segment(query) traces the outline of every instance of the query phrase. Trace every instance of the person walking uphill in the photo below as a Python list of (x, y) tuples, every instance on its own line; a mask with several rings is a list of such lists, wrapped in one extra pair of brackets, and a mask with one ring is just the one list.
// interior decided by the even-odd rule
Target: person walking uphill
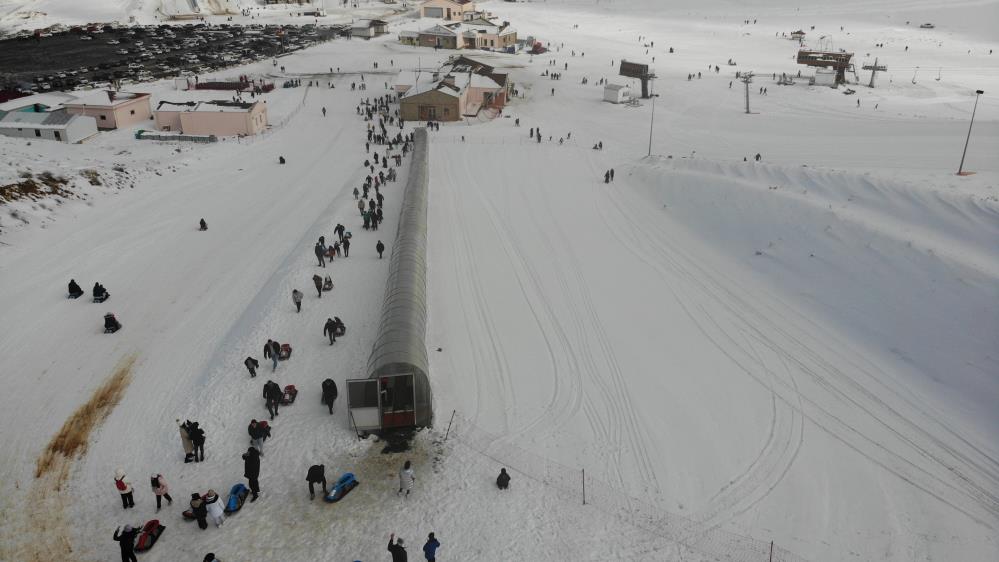
[(327, 483), (324, 471), (324, 465), (320, 464), (318, 465), (314, 465), (309, 468), (306, 479), (309, 485), (310, 500), (314, 500), (315, 496), (314, 489), (314, 484), (321, 484), (322, 489), (324, 496), (327, 494)]
[(124, 509), (134, 508), (133, 489), (129, 480), (127, 479), (126, 474), (122, 469), (116, 469), (114, 477), (115, 485), (120, 495)]
[(292, 292), (292, 298), (297, 310), (296, 311), (300, 313), (301, 309), (301, 306), (303, 295), (300, 290), (294, 289)]
[(134, 552), (134, 547), (137, 536), (140, 530), (129, 525), (117, 528), (113, 535), (113, 539), (119, 543), (122, 562), (138, 562)]
[(328, 318), (324, 326), (324, 335), (329, 337), (330, 345), (334, 344), (336, 340), (335, 334), (336, 330), (336, 324), (332, 318)]
[(177, 419), (176, 421), (179, 427), (180, 436), (185, 454), (185, 463), (189, 463), (193, 461), (194, 455), (194, 447), (189, 434), (186, 423)]
[(424, 544), (423, 549), (425, 557), (428, 562), (435, 562), (436, 550), (441, 546), (439, 541), (435, 537), (435, 533), (429, 533), (427, 542)]
[(322, 383), (322, 400), (328, 407), (329, 414), (333, 415), (333, 408), (338, 395), (338, 390), (335, 382), (331, 379), (325, 379)]
[(151, 476), (151, 487), (156, 497), (157, 511), (160, 511), (162, 498), (166, 498), (168, 502), (168, 505), (172, 505), (172, 499), (168, 492), (168, 486), (161, 474), (156, 473)]
[(345, 237), (342, 243), (342, 245), (344, 252), (344, 256), (345, 258), (349, 257), (350, 237)]
[(324, 250), (319, 242), (317, 242), (314, 248), (314, 252), (319, 262), (319, 266), (325, 268), (325, 261)]
[(264, 347), (264, 359), (272, 359), (273, 363), (272, 368), (272, 372), (276, 371), (276, 366), (277, 366), (280, 354), (280, 344), (270, 339), (269, 338)]
[(242, 457), (244, 461), (244, 475), (248, 480), (249, 487), (252, 493), (251, 502), (255, 501), (258, 497), (260, 491), (258, 479), (260, 468), (260, 456), (256, 448), (251, 446)]
[(405, 496), (408, 497), (415, 482), (415, 474), (411, 467), (411, 461), (407, 460), (399, 473), (400, 488), (396, 495), (401, 495), (404, 489), (405, 491)]
[(382, 255), (385, 249), (385, 246), (379, 239), (376, 245), (376, 251), (377, 251), (379, 255), (379, 259), (382, 259)]
[(280, 403), (283, 398), (283, 392), (278, 384), (268, 380), (263, 387), (263, 397), (266, 402), (266, 406), (270, 415), (270, 419), (273, 420), (275, 416), (279, 415), (278, 409)]
[(396, 539), (394, 533), (391, 533), (387, 549), (391, 554), (392, 558), (392, 562), (408, 562), (408, 555), (404, 546), (404, 540), (401, 538)]

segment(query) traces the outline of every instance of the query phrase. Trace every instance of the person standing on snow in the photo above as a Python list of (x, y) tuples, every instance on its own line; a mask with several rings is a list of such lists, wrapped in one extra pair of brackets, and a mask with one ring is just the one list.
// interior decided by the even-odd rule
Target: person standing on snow
[(345, 258), (349, 257), (350, 237), (345, 237), (342, 244), (343, 249)]
[(272, 368), (272, 372), (276, 371), (276, 367), (280, 356), (280, 344), (270, 339), (269, 338), (264, 348), (264, 355), (265, 359), (271, 358), (273, 363)]
[(401, 495), (405, 489), (405, 496), (408, 497), (415, 482), (415, 474), (411, 467), (411, 461), (407, 460), (399, 473), (400, 488), (396, 495)]
[(278, 414), (279, 405), (283, 397), (283, 393), (278, 385), (269, 379), (263, 389), (263, 397), (265, 400), (266, 406), (270, 415), (270, 419), (273, 420)]
[(323, 281), (321, 277), (315, 274), (312, 279), (316, 288), (318, 293), (318, 297), (321, 298), (322, 294), (322, 289)]
[(428, 562), (435, 562), (436, 558), (435, 559), (436, 550), (441, 546), (439, 542), (435, 537), (435, 535), (432, 531), (428, 536), (428, 540), (423, 547), (425, 557)]
[(316, 242), (314, 249), (314, 252), (319, 262), (319, 266), (325, 268), (324, 251), (320, 243)]
[(329, 337), (330, 345), (334, 344), (336, 340), (335, 334), (336, 330), (336, 324), (332, 318), (328, 318), (324, 326), (324, 335)]
[(321, 484), (322, 489), (324, 496), (327, 494), (327, 483), (324, 472), (324, 465), (320, 464), (318, 465), (314, 465), (309, 468), (306, 479), (309, 485), (310, 499), (314, 500), (315, 496), (314, 489), (314, 484)]
[(176, 421), (179, 427), (180, 436), (185, 454), (185, 463), (189, 463), (193, 461), (193, 454), (194, 448), (188, 431), (187, 424), (177, 419)]
[[(338, 223), (334, 229), (335, 234), (337, 234), (339, 238), (339, 240), (341, 243), (343, 239), (343, 235), (345, 231), (345, 226), (339, 223)], [(355, 190), (356, 192), (356, 187)]]
[(133, 490), (131, 483), (127, 480), (125, 472), (120, 468), (115, 471), (114, 479), (116, 488), (120, 494), (123, 506), (123, 509), (134, 508)]
[(244, 363), (250, 374), (251, 378), (256, 377), (256, 370), (259, 366), (259, 362), (252, 357), (248, 356), (245, 360)]
[(329, 413), (332, 415), (335, 402), (338, 396), (338, 391), (335, 382), (331, 379), (325, 379), (322, 384), (322, 400), (328, 407)]
[(217, 527), (221, 527), (223, 525), (225, 518), (223, 505), (218, 495), (210, 488), (204, 499), (205, 507), (209, 516), (210, 516)]
[(168, 505), (172, 505), (172, 499), (168, 492), (168, 486), (161, 474), (156, 473), (151, 476), (151, 487), (156, 497), (157, 511), (160, 511), (162, 498), (166, 498), (168, 502)]
[(119, 543), (122, 562), (138, 562), (134, 552), (134, 547), (137, 536), (140, 530), (129, 525), (117, 528), (112, 538)]
[(392, 562), (408, 562), (408, 556), (404, 546), (404, 540), (401, 538), (396, 539), (394, 533), (391, 533), (387, 549), (391, 554), (392, 558)]
[(260, 455), (256, 448), (251, 446), (246, 453), (242, 455), (244, 462), (244, 475), (248, 480), (249, 487), (252, 493), (251, 502), (254, 502), (258, 497), (260, 491), (258, 479), (260, 468)]
[(385, 247), (383, 243), (379, 240), (378, 241), (376, 245), (376, 251), (377, 251), (379, 255), (379, 259), (382, 259), (382, 255), (385, 249)]
[(504, 490), (508, 488), (510, 480), (510, 477), (505, 468), (501, 468), (501, 471), (496, 480), (496, 484), (499, 489)]
[(303, 294), (299, 290), (295, 289), (292, 292), (293, 301), (296, 307), (298, 312), (300, 313)]
[(201, 427), (200, 429), (198, 422), (191, 422), (188, 427), (188, 431), (194, 448), (194, 462), (200, 462), (204, 461), (204, 445), (206, 437), (205, 432)]
[(611, 183), (612, 182), (614, 181), (615, 173), (613, 168), (612, 167), (609, 171)]
[(362, 199), (358, 201), (358, 207), (359, 211), (363, 216), (363, 213), (365, 209), (365, 204), (363, 199)]
[(203, 530), (207, 529), (207, 508), (202, 497), (196, 493), (192, 493), (190, 503), (191, 511), (198, 524), (199, 528)]

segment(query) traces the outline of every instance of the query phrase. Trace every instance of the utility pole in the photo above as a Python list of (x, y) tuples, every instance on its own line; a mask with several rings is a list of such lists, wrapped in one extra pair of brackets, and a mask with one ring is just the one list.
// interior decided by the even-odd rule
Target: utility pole
[(745, 98), (746, 108), (745, 113), (750, 115), (749, 94), (749, 86), (752, 82), (752, 73), (751, 71), (742, 75), (741, 79), (745, 85)]
[(869, 82), (868, 87), (873, 88), (875, 83), (875, 79), (876, 73), (880, 71), (883, 72), (887, 70), (886, 65), (878, 65), (878, 58), (876, 58), (873, 65), (866, 65), (862, 66), (862, 69), (867, 70), (871, 70), (871, 77)]
[(963, 165), (965, 158), (967, 149), (970, 139), (975, 113), (977, 109), (977, 105), (979, 98), (984, 92), (983, 90), (976, 90), (976, 97), (972, 115), (966, 140), (962, 154), (961, 160), (957, 174), (958, 175), (967, 175), (970, 173), (963, 172)]
[(655, 104), (655, 100), (660, 94), (651, 94), (650, 96), (652, 99), (652, 109), (650, 123), (649, 145), (648, 150), (648, 156), (651, 156), (653, 135), (654, 113)]

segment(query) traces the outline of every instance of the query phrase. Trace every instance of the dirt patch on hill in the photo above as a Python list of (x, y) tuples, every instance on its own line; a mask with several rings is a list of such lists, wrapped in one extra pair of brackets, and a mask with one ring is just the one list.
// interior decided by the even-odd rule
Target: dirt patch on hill
[(74, 552), (70, 539), (71, 533), (63, 508), (67, 499), (63, 489), (69, 477), (74, 461), (86, 454), (92, 432), (107, 418), (121, 399), (131, 380), (132, 369), (136, 360), (135, 355), (124, 358), (100, 387), (96, 389), (88, 401), (79, 407), (65, 422), (36, 461), (35, 478), (28, 499), (26, 528), (21, 536), (25, 540), (22, 544), (23, 554), (15, 559), (29, 561), (74, 560), (79, 558)]

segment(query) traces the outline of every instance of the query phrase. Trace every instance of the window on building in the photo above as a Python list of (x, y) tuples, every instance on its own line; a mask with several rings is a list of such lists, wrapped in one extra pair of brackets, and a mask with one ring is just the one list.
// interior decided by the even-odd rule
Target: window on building
[(135, 110), (133, 109), (134, 110), (130, 110), (130, 114), (133, 115), (135, 114)]
[(105, 121), (106, 120), (106, 116), (104, 115), (100, 115), (100, 119), (101, 121)]
[(59, 131), (54, 131), (54, 136), (55, 140), (61, 140), (61, 136)]
[(36, 137), (41, 137), (41, 134), (39, 129), (35, 129), (34, 132)]

